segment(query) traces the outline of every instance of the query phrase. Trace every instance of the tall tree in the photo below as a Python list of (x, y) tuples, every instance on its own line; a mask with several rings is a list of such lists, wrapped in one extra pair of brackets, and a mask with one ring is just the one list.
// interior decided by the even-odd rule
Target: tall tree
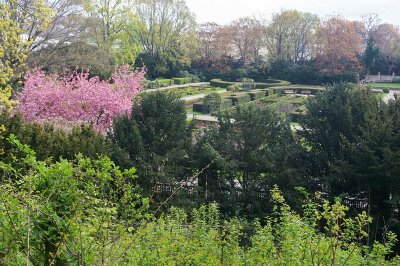
[(385, 24), (380, 24), (372, 31), (371, 36), (373, 37), (375, 44), (379, 49), (380, 53), (380, 60), (385, 62), (384, 65), (386, 67), (381, 70), (390, 75), (395, 65), (396, 61), (398, 61), (400, 57), (400, 32), (399, 27), (390, 24), (384, 23)]
[(115, 119), (113, 129), (110, 133), (110, 137), (127, 155), (127, 161), (121, 163), (129, 166), (133, 165), (137, 165), (141, 183), (148, 189), (157, 182), (173, 182), (183, 178), (185, 164), (188, 154), (188, 146), (190, 142), (190, 131), (187, 126), (184, 102), (172, 94), (157, 92), (155, 93), (144, 93), (140, 101), (135, 101), (131, 116), (125, 115)]
[(239, 59), (240, 59), (243, 64), (248, 64), (253, 63), (259, 59), (259, 52), (261, 48), (261, 39), (260, 37), (261, 33), (261, 29), (258, 23), (254, 19), (247, 17), (241, 18), (232, 22), (228, 27), (230, 31), (230, 35), (234, 47)]
[(224, 210), (232, 213), (241, 213), (245, 215), (262, 215), (268, 206), (261, 204), (260, 195), (269, 190), (273, 184), (279, 184), (285, 190), (293, 180), (291, 170), (291, 155), (295, 153), (294, 143), (287, 123), (269, 109), (262, 107), (247, 107), (238, 109), (233, 115), (225, 114), (219, 118), (219, 126), (200, 135), (194, 154), (197, 163), (200, 169), (212, 163), (199, 177), (199, 185), (204, 189), (207, 200), (219, 202)]
[(194, 16), (187, 6), (184, 0), (136, 0), (136, 12), (139, 22), (138, 26), (131, 29), (136, 35), (140, 42), (143, 49), (143, 54), (142, 58), (149, 70), (151, 76), (164, 75), (169, 75), (178, 69), (182, 66), (187, 66), (190, 62), (190, 58), (189, 53), (193, 50), (195, 42), (195, 23)]
[(52, 10), (47, 7), (41, 0), (29, 1), (15, 1), (17, 0), (6, 1), (2, 0), (0, 3), (0, 8), (2, 11), (0, 14), (0, 41), (0, 89), (4, 89), (10, 85), (10, 83), (16, 81), (21, 77), (27, 54), (33, 44), (34, 46), (34, 36), (46, 29), (51, 18)]
[(326, 190), (331, 197), (345, 194), (369, 207), (372, 215), (376, 217), (377, 229), (383, 226), (384, 221), (389, 221), (394, 209), (398, 204), (398, 190), (399, 178), (397, 173), (399, 156), (398, 149), (399, 132), (397, 127), (399, 114), (399, 102), (393, 102), (388, 105), (380, 101), (371, 91), (345, 84), (338, 84), (327, 88), (324, 92), (309, 100), (307, 106), (308, 112), (304, 120), (306, 146), (311, 159), (309, 166), (311, 180), (321, 189)]
[(265, 41), (265, 46), (268, 51), (268, 56), (271, 61), (288, 60), (295, 62), (310, 58), (312, 56), (315, 30), (319, 24), (319, 18), (315, 15), (309, 13), (305, 13), (294, 10), (289, 10), (274, 14), (271, 22), (262, 19), (258, 20), (262, 28), (264, 43)]
[(323, 21), (317, 32), (318, 37), (317, 46), (317, 58), (318, 65), (322, 72), (331, 75), (339, 74), (348, 71), (358, 71), (360, 63), (357, 57), (361, 52), (362, 46), (362, 39), (357, 29), (357, 24), (351, 21), (346, 20), (338, 16), (334, 16)]

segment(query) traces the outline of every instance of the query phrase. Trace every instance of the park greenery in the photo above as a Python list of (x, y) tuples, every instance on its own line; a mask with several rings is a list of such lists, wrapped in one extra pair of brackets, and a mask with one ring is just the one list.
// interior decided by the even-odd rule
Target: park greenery
[[(240, 18), (224, 26), (211, 22), (198, 25), (184, 0), (137, 0), (133, 1), (67, 0), (0, 0), (0, 265), (399, 265), (400, 203), (400, 99), (395, 97), (398, 84), (392, 72), (400, 72), (400, 31), (396, 26), (381, 22), (377, 16), (370, 14), (357, 21), (351, 21), (339, 16), (321, 18), (316, 15), (293, 10), (283, 10), (268, 17)], [(377, 73), (393, 77), (393, 82), (364, 84), (363, 78)]]

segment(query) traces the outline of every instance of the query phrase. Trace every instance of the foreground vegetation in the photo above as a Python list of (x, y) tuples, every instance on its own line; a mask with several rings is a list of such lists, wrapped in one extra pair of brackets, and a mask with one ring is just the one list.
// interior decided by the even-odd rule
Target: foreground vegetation
[(371, 220), (364, 212), (353, 218), (345, 218), (348, 208), (337, 202), (331, 205), (317, 193), (314, 199), (304, 196), (303, 216), (294, 213), (286, 203), (281, 193), (276, 187), (271, 190), (272, 213), (265, 218), (248, 223), (239, 218), (223, 219), (217, 205), (202, 206), (193, 210), (189, 216), (182, 210), (173, 208), (166, 214), (157, 219), (148, 212), (148, 199), (140, 197), (138, 187), (130, 185), (135, 178), (135, 168), (121, 172), (106, 156), (94, 161), (79, 155), (72, 161), (63, 160), (53, 163), (38, 161), (33, 150), (22, 144), (11, 135), (8, 141), (21, 153), (21, 157), (10, 164), (0, 163), (0, 170), (3, 176), (0, 188), (0, 220), (2, 224), (0, 228), (0, 263), (6, 265), (98, 265), (153, 265), (157, 264), (178, 265), (190, 264), (201, 265), (344, 265), (395, 265), (400, 262), (397, 258), (386, 260), (397, 238), (389, 232), (386, 244), (374, 243), (371, 247), (362, 243), (369, 236), (365, 230)]

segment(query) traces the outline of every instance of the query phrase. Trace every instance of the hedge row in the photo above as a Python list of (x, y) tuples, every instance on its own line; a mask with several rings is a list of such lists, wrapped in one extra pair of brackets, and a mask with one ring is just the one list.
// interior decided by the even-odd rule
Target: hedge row
[[(286, 86), (290, 85), (290, 82), (281, 80), (272, 79), (268, 79), (264, 82), (256, 82), (255, 85), (255, 89), (263, 89), (272, 87), (277, 86)], [(210, 81), (210, 85), (213, 86), (219, 87), (226, 88), (231, 85), (241, 85), (241, 83), (235, 82), (224, 81), (220, 79), (213, 79)]]
[(202, 102), (197, 102), (199, 103), (194, 103), (193, 106), (193, 111), (195, 112), (199, 112), (203, 113), (203, 111), (204, 103)]
[(232, 95), (229, 97), (228, 98), (232, 99), (232, 102), (234, 106), (237, 106), (251, 101), (251, 98), (249, 94), (247, 93), (244, 93), (240, 94)]
[(275, 94), (278, 93), (285, 93), (285, 91), (290, 91), (290, 93), (297, 94), (309, 94), (314, 95), (323, 90), (324, 89), (323, 87), (315, 86), (302, 86), (294, 85), (292, 86), (278, 86), (272, 87), (269, 89), (273, 89)]
[(163, 87), (170, 86), (174, 85), (174, 80), (172, 79), (157, 79), (157, 80), (160, 85), (161, 86)]
[(192, 78), (190, 77), (184, 77), (180, 78), (173, 78), (174, 84), (179, 85), (190, 83), (192, 82)]
[(163, 79), (156, 79), (156, 80), (159, 84), (159, 85), (163, 87), (175, 85), (181, 85), (193, 82), (191, 77), (183, 77), (181, 78)]
[(252, 91), (248, 93), (250, 96), (252, 101), (260, 99), (266, 96), (266, 91), (260, 90), (256, 90), (258, 91)]
[[(231, 107), (240, 105), (253, 101), (261, 99), (265, 97), (270, 96), (278, 92), (278, 91), (279, 90), (270, 88), (271, 89), (265, 89), (253, 90), (248, 92), (244, 92), (230, 95), (222, 98), (219, 110), (225, 110), (231, 108)], [(204, 103), (203, 102), (193, 103), (193, 111), (198, 112), (207, 113), (207, 111), (204, 107)]]

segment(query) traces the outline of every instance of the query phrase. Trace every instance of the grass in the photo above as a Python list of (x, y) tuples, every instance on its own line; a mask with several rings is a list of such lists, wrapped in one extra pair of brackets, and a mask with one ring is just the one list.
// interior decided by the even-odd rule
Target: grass
[(383, 88), (396, 89), (400, 89), (400, 83), (369, 83), (366, 85), (371, 87), (378, 88)]

